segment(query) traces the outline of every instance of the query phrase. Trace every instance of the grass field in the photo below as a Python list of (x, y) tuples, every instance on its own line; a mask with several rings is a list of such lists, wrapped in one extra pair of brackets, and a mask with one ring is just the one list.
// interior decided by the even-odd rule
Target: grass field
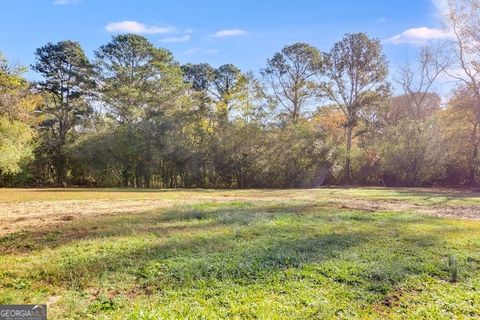
[(213, 190), (169, 191), (105, 189), (68, 189), (62, 190), (0, 189), (0, 303), (48, 303), (49, 319), (226, 319), (453, 319), (480, 318), (480, 193), (441, 189), (326, 188), (309, 190), (247, 190), (237, 191)]

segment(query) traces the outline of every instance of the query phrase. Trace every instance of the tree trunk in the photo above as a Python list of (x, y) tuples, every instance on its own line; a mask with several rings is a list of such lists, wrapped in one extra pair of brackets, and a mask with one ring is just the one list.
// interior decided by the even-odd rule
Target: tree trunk
[(126, 188), (129, 186), (129, 169), (126, 167), (124, 167), (122, 171), (122, 186)]
[(62, 186), (66, 184), (67, 168), (66, 158), (62, 151), (63, 150), (59, 150), (56, 158), (54, 168), (55, 166), (55, 171), (57, 183), (61, 184)]
[(476, 122), (479, 123), (480, 123), (480, 91), (479, 93), (480, 88), (476, 88), (478, 89), (473, 89), (475, 90), (474, 97), (474, 106), (473, 106), (476, 118)]
[(63, 128), (60, 128), (59, 138), (57, 147), (56, 148), (56, 161), (55, 169), (57, 177), (57, 182), (61, 184), (62, 186), (66, 184), (67, 170), (67, 159), (65, 153), (64, 148), (66, 144), (66, 133), (65, 133)]
[(144, 188), (150, 188), (151, 186), (151, 176), (149, 172), (145, 172), (147, 173), (144, 173), (143, 180), (143, 184)]
[(476, 172), (478, 153), (477, 131), (478, 124), (479, 123), (475, 123), (474, 128), (472, 134), (472, 142), (473, 148), (472, 153), (472, 157), (470, 161), (469, 176), (469, 183), (470, 187), (475, 185), (476, 176)]
[(299, 110), (299, 104), (297, 100), (296, 94), (295, 92), (295, 96), (293, 104), (292, 121), (293, 124), (297, 124), (297, 123), (299, 119), (299, 113), (298, 108)]
[(350, 183), (350, 178), (351, 172), (350, 174), (351, 166), (351, 153), (352, 135), (353, 127), (349, 124), (347, 127), (346, 138), (346, 155), (344, 171), (344, 175), (345, 181), (346, 183)]

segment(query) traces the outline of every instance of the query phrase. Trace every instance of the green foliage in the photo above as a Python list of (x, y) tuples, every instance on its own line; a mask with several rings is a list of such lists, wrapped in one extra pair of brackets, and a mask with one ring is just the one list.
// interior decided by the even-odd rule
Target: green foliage
[(428, 180), (428, 171), (434, 163), (429, 158), (429, 147), (431, 143), (431, 138), (428, 131), (424, 130), (419, 133), (418, 128), (413, 121), (400, 121), (397, 125), (386, 128), (381, 139), (381, 155), (382, 167), (384, 171), (384, 179), (388, 185), (397, 184), (421, 185), (422, 181)]
[(0, 175), (20, 173), (22, 164), (32, 159), (33, 153), (33, 145), (32, 141), (34, 136), (34, 132), (28, 125), (18, 121), (12, 121), (4, 117), (0, 117)]
[(39, 109), (42, 115), (42, 122), (39, 127), (43, 132), (41, 145), (38, 151), (38, 160), (40, 164), (44, 161), (43, 165), (52, 165), (55, 169), (56, 182), (66, 184), (69, 158), (66, 152), (66, 146), (70, 141), (72, 132), (78, 126), (83, 124), (85, 120), (93, 111), (87, 100), (90, 91), (94, 86), (92, 68), (79, 43), (71, 41), (62, 41), (55, 44), (49, 43), (35, 51), (36, 61), (32, 68), (42, 76), (43, 80), (36, 84), (37, 89), (44, 94), (44, 103)]
[[(227, 63), (216, 68), (206, 63), (180, 65), (168, 50), (157, 47), (142, 35), (118, 34), (95, 51), (95, 59), (91, 64), (78, 42), (68, 41), (47, 44), (35, 51), (36, 61), (32, 67), (43, 79), (32, 85), (22, 78), (23, 67), (9, 65), (5, 58), (0, 57), (0, 116), (10, 122), (3, 122), (3, 175), (8, 172), (8, 181), (64, 185), (68, 182), (79, 185), (172, 188), (214, 187), (229, 188), (274, 187), (304, 187), (343, 183), (404, 186), (475, 185), (480, 167), (480, 125), (475, 107), (477, 96), (473, 87), (459, 85), (445, 108), (440, 108), (441, 98), (429, 89), (442, 70), (431, 49), (421, 50), (418, 72), (408, 68), (401, 69), (403, 95), (394, 96), (387, 81), (388, 65), (380, 41), (362, 33), (346, 35), (324, 54), (307, 42), (287, 45), (269, 59), (260, 79), (251, 72), (243, 72), (237, 66)], [(12, 138), (18, 134), (23, 137), (19, 144), (12, 144)]]
[(285, 187), (304, 187), (319, 186), (323, 184), (331, 167), (336, 160), (337, 154), (337, 150), (325, 134), (310, 124), (306, 122), (271, 131), (264, 146), (259, 150), (262, 150), (259, 160), (265, 166), (263, 178), (266, 186)]
[(181, 70), (178, 64), (174, 62), (171, 53), (164, 49), (154, 47), (146, 38), (136, 35), (129, 34), (115, 36), (110, 43), (102, 46), (95, 52), (96, 58), (96, 71), (102, 86), (100, 92), (103, 102), (107, 105), (107, 109), (112, 117), (120, 123), (135, 124), (146, 118), (162, 116), (170, 108), (175, 106), (184, 88), (182, 78)]
[(356, 136), (361, 135), (363, 131), (352, 132), (364, 119), (370, 108), (377, 106), (389, 93), (389, 87), (386, 81), (388, 73), (388, 64), (379, 40), (369, 38), (364, 32), (354, 34), (346, 34), (342, 40), (334, 44), (329, 53), (324, 53), (325, 61), (321, 73), (325, 79), (320, 84), (320, 93), (342, 110), (345, 116), (346, 140), (346, 148), (344, 172), (346, 183), (350, 182), (351, 174), (351, 157), (352, 139)]
[(262, 74), (268, 83), (278, 104), (282, 106), (286, 115), (286, 121), (296, 123), (301, 117), (313, 99), (317, 94), (317, 84), (315, 80), (315, 76), (322, 67), (323, 60), (318, 49), (306, 43), (296, 43), (285, 47), (279, 52), (275, 53), (273, 57), (267, 61), (267, 67), (262, 70)]
[(26, 68), (19, 66), (13, 66), (9, 65), (7, 60), (0, 54), (0, 181), (19, 173), (24, 169), (26, 164), (33, 158), (34, 140), (36, 133), (33, 127), (35, 124), (34, 108), (39, 104), (39, 97), (29, 91), (29, 84), (21, 77)]

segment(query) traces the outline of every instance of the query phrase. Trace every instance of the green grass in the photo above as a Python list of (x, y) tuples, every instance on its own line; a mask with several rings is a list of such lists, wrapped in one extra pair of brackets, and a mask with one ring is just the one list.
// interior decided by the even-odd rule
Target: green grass
[[(168, 208), (76, 219), (48, 228), (18, 230), (0, 237), (0, 303), (49, 303), (49, 318), (100, 319), (298, 319), (463, 319), (480, 317), (480, 221), (442, 219), (401, 211), (369, 210), (331, 206), (329, 202), (340, 198), (407, 202), (425, 206), (464, 206), (480, 204), (480, 198), (473, 194), (463, 194), (450, 191), (416, 191), (412, 189), (322, 189), (318, 190), (175, 191), (77, 190), (70, 191), (0, 190), (0, 201), (36, 201), (77, 200), (100, 199), (166, 199), (179, 201)], [(457, 282), (452, 282), (452, 267), (448, 265), (452, 257), (456, 260)], [(198, 203), (188, 204), (183, 200), (196, 198)], [(227, 201), (217, 200), (223, 196), (232, 197)]]

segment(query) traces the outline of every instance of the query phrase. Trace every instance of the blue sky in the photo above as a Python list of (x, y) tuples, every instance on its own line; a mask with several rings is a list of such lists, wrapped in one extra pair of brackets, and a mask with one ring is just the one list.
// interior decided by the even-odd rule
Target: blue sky
[[(80, 42), (88, 56), (92, 57), (95, 49), (109, 40), (113, 34), (130, 31), (144, 35), (156, 45), (169, 49), (181, 63), (192, 62), (208, 62), (215, 66), (232, 62), (244, 70), (257, 71), (265, 65), (266, 60), (285, 45), (300, 41), (311, 43), (323, 51), (327, 50), (346, 33), (364, 32), (383, 41), (384, 49), (391, 63), (391, 72), (395, 72), (396, 67), (407, 59), (413, 59), (420, 45), (442, 37), (438, 6), (439, 0), (294, 0), (235, 0), (179, 0), (173, 1), (119, 0), (4, 0), (1, 5), (3, 13), (0, 22), (0, 50), (12, 61), (26, 65), (34, 61), (34, 50), (46, 43), (69, 39)], [(35, 79), (35, 75), (31, 70), (27, 75), (29, 79)]]

